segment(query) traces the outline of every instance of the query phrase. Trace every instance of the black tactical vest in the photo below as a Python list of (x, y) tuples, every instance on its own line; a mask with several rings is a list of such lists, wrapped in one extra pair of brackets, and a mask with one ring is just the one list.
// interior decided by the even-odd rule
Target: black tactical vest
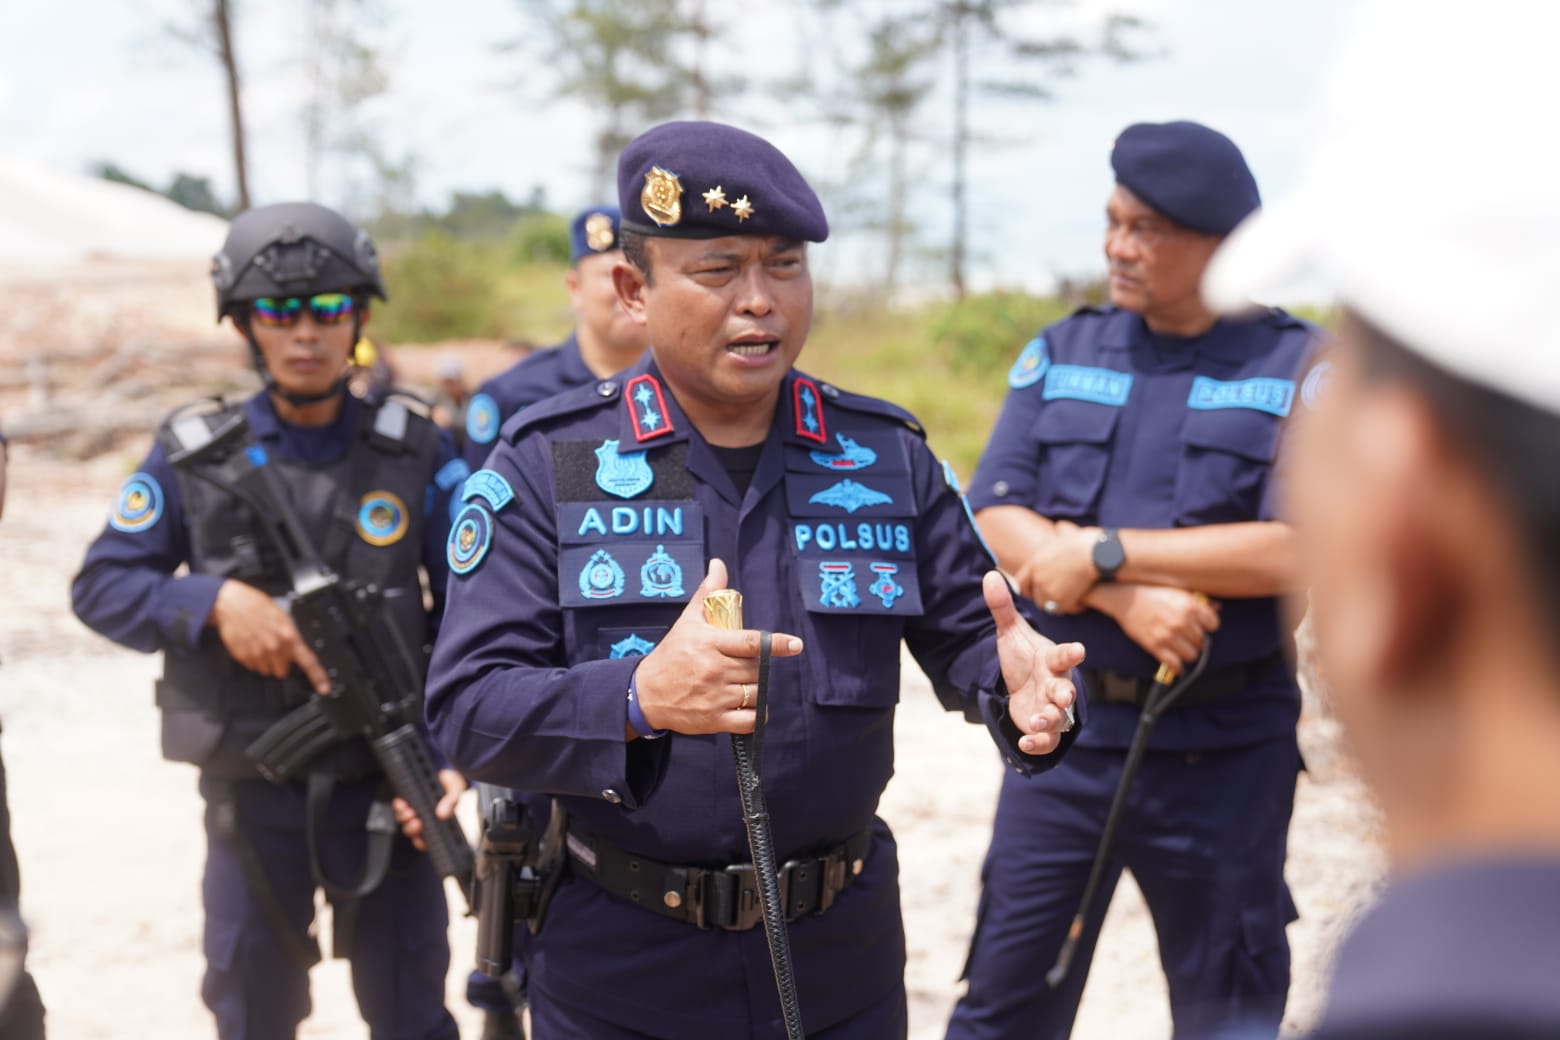
[[(424, 667), (431, 647), (419, 573), (424, 535), (424, 500), (437, 466), (438, 428), (394, 397), (377, 405), (359, 404), (357, 428), (348, 451), (336, 461), (314, 465), (272, 456), (272, 469), (321, 558), (343, 580), (373, 582), (386, 591), (387, 608), (406, 646), (420, 650)], [(272, 679), (241, 667), (226, 653), (214, 629), (206, 628), (196, 651), (166, 651), (163, 678), (157, 682), (157, 702), (163, 713), (163, 754), (170, 760), (191, 762), (222, 779), (257, 779), (259, 775), (243, 752), (249, 743), (313, 693), (296, 668), (286, 680)], [(286, 569), (249, 505), (181, 468), (175, 471), (190, 533), (190, 572), (240, 580), (280, 599), (290, 591)], [(359, 738), (326, 753), (318, 765), (342, 777), (361, 777), (377, 770), (366, 744)], [(166, 429), (159, 436), (167, 447), (170, 435)]]

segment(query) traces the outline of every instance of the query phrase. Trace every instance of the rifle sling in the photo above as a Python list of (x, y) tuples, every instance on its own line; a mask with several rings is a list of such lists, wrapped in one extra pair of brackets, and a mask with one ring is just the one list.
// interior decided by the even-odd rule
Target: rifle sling
[(389, 868), (395, 837), (399, 829), (389, 802), (382, 793), (371, 806), (366, 823), (367, 841), (363, 867), (357, 879), (344, 887), (326, 876), (318, 852), (317, 834), (325, 828), (329, 804), (336, 781), (335, 775), (319, 770), (310, 770), (307, 784), (305, 830), (311, 873), (315, 881), (335, 903), (345, 900), (354, 900), (375, 890), (383, 880)]
[(297, 967), (306, 972), (321, 960), (317, 943), (301, 939), (289, 921), (276, 895), (253, 844), (238, 822), (236, 801), (231, 785), (224, 783), (217, 788), (215, 815), (217, 829), (232, 845), (263, 916), (271, 927), (284, 951)]

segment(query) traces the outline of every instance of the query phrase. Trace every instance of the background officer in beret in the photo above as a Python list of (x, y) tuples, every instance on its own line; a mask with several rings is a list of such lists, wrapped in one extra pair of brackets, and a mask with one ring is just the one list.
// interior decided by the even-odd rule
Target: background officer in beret
[(554, 348), (531, 353), (482, 385), (467, 407), (465, 457), (471, 468), (479, 468), (495, 444), (502, 423), (517, 411), (562, 391), (591, 383), (627, 368), (642, 355), (647, 345), (643, 328), (630, 319), (619, 300), (612, 279), (612, 269), (622, 258), (619, 209), (614, 206), (595, 206), (579, 212), (571, 224), (571, 267), (564, 277), (577, 325), (567, 339)]
[[(1257, 186), (1237, 146), (1205, 125), (1176, 122), (1128, 126), (1115, 142), (1105, 241), (1112, 307), (1086, 308), (1042, 331), (1022, 351), (1008, 376), (1011, 389), (971, 486), (970, 501), (998, 561), (1048, 614), (1039, 627), (1054, 639), (1087, 644), (1092, 721), (1069, 760), (1042, 778), (1005, 777), (983, 876), (983, 894), (967, 967), (968, 990), (951, 1017), (950, 1038), (1066, 1037), (1071, 1029), (1101, 919), (1122, 867), (1130, 867), (1154, 915), (1177, 1035), (1194, 1035), (1239, 1020), (1276, 1032), (1288, 992), (1289, 962), (1285, 925), (1297, 915), (1282, 873), (1299, 756), (1294, 735), (1300, 700), (1275, 597), (1294, 583), (1293, 531), (1275, 518), (1270, 491), (1284, 420), (1300, 403), (1302, 366), (1312, 349), (1314, 329), (1278, 310), (1241, 321), (1220, 320), (1201, 300), (1197, 288), (1208, 259), (1224, 235), (1259, 205)], [(1117, 848), (1073, 970), (1054, 991), (1036, 973), (1054, 962), (1078, 905), (1128, 747), (1158, 666), (1186, 672), (1213, 638), (1206, 671), (1159, 725), (1123, 817)]]
[(792, 368), (812, 320), (807, 245), (828, 235), (818, 198), (787, 158), (760, 137), (716, 123), (668, 123), (627, 146), (618, 164), (626, 259), (613, 271), (622, 304), (649, 333), (651, 354), (618, 376), (532, 406), (507, 426), (485, 469), (470, 477), (451, 539), (450, 614), (435, 651), (427, 709), (436, 737), (458, 765), (483, 781), (554, 795), (569, 811), (568, 866), (539, 934), (526, 938), (533, 1021), (538, 1037), (783, 1037), (727, 734), (754, 730), (759, 632), (716, 630), (700, 614), (706, 593), (729, 585), (744, 594), (746, 624), (777, 633), (763, 775), (787, 905), (802, 1017), (811, 1038), (905, 1036), (904, 948), (894, 838), (874, 811), (893, 766), (892, 728), (903, 637), (947, 707), (988, 724), (1013, 767), (1027, 774), (1049, 768), (1060, 755), (1081, 648), (1042, 640), (1017, 613), (1005, 583), (987, 567), (972, 524), (909, 414), (888, 403), (847, 393)]
[[(1560, 269), (1560, 197), (1544, 174), (1556, 157), (1554, 136), (1540, 131), (1560, 90), (1560, 70), (1549, 56), (1560, 13), (1548, 6), (1494, 4), (1470, 18), (1396, 2), (1373, 6), (1357, 27), (1327, 94), (1332, 103), (1300, 190), (1237, 232), (1211, 266), (1206, 289), (1219, 304), (1236, 305), (1308, 268), (1330, 282), (1345, 310), (1321, 411), (1297, 433), (1288, 498), (1300, 540), (1319, 654), (1336, 710), (1385, 813), (1392, 881), (1340, 949), (1318, 1039), (1560, 1037), (1560, 583), (1560, 334), (1553, 318), (1553, 274)], [(1448, 53), (1457, 53), (1461, 75), (1444, 75)]]
[[(309, 780), (276, 785), (263, 779), (243, 750), (253, 739), (331, 681), (287, 613), (273, 598), (289, 592), (289, 575), (262, 519), (234, 496), (169, 465), (167, 427), (137, 471), (126, 481), (105, 529), (90, 548), (71, 589), (75, 611), (91, 628), (135, 650), (164, 652), (164, 675), (158, 684), (164, 756), (198, 765), (209, 849), (203, 883), (206, 970), (201, 993), (224, 1039), (292, 1038), (310, 1008), (307, 971), (320, 955), (311, 931), (315, 905), (314, 849), (327, 877), (356, 878), (379, 847), (390, 863), (378, 886), (358, 899), (334, 899), (335, 955), (350, 957), (358, 1006), (375, 1039), (453, 1040), (458, 1029), (444, 1006), (448, 916), (443, 883), (427, 858), (385, 824), (389, 808), (384, 777), (362, 739), (330, 748), (311, 765)], [(369, 297), (386, 298), (376, 256), (368, 237), (330, 209), (307, 203), (285, 203), (252, 209), (236, 217), (212, 266), (219, 310), (247, 340), (265, 389), (231, 410), (241, 410), (325, 564), (343, 579), (372, 581), (385, 589), (403, 644), (426, 651), (442, 607), (451, 498), (468, 473), (448, 436), (394, 395), (372, 404), (346, 393), (354, 347), (368, 318)], [(447, 819), (465, 782), (445, 768), (439, 814)], [(397, 810), (407, 836), (419, 834), (422, 823), (402, 804)], [(307, 791), (334, 784), (328, 802), (317, 802)], [(432, 593), (433, 612), (423, 610), (423, 579)]]

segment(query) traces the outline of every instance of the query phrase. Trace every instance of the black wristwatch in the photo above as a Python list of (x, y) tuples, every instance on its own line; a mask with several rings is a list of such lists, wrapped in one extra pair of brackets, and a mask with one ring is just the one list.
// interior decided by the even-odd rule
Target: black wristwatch
[(1103, 528), (1092, 549), (1091, 557), (1101, 582), (1113, 582), (1118, 572), (1125, 562), (1125, 553), (1116, 528)]

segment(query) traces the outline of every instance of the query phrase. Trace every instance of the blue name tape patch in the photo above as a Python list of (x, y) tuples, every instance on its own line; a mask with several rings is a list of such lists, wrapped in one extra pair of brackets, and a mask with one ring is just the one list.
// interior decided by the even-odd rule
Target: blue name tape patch
[(1280, 417), (1286, 417), (1291, 409), (1295, 394), (1295, 384), (1292, 380), (1273, 378), (1254, 378), (1236, 381), (1221, 381), (1199, 375), (1194, 382), (1186, 404), (1189, 408), (1197, 410), (1245, 409), (1265, 412)]
[(819, 520), (815, 521), (792, 521), (791, 526), (791, 546), (796, 555), (806, 556), (844, 552), (869, 552), (905, 558), (913, 556), (914, 546), (911, 524), (903, 521), (838, 521)]
[(558, 539), (565, 544), (583, 544), (634, 539), (684, 540), (689, 539), (702, 541), (704, 533), (702, 506), (692, 501), (661, 501), (647, 500), (630, 504), (621, 502), (565, 502), (558, 505)]
[(1126, 405), (1133, 381), (1132, 374), (1105, 368), (1069, 365), (1052, 365), (1046, 373), (1042, 395), (1044, 400), (1075, 399), (1118, 407)]

